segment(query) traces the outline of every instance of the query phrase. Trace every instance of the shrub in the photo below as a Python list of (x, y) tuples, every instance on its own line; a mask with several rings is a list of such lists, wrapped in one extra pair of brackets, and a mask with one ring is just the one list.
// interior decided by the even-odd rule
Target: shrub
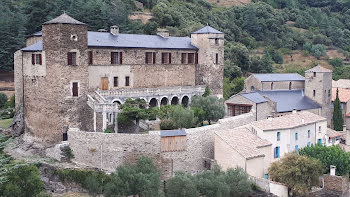
[(7, 108), (15, 108), (15, 96), (11, 96), (10, 101), (5, 102), (4, 106), (2, 107), (6, 109)]
[(171, 130), (176, 129), (175, 123), (171, 120), (169, 119), (165, 119), (164, 121), (163, 119), (160, 123), (160, 129), (163, 130)]
[(330, 64), (334, 67), (339, 67), (343, 66), (344, 62), (343, 64), (343, 59), (342, 59), (338, 57), (331, 59), (327, 62)]
[(195, 127), (198, 119), (194, 116), (194, 111), (188, 108), (185, 108), (180, 105), (176, 105), (173, 111), (170, 115), (170, 118), (176, 128), (190, 128)]
[(167, 183), (168, 187), (167, 197), (199, 197), (199, 193), (196, 188), (196, 186), (194, 183), (193, 177), (189, 174), (182, 172), (177, 172), (174, 177), (170, 178)]
[(6, 94), (2, 93), (0, 93), (0, 108), (3, 108), (5, 104), (8, 100), (8, 96), (7, 98)]
[(70, 147), (69, 146), (65, 146), (62, 151), (64, 153), (64, 157), (65, 156), (69, 159), (75, 158), (74, 157), (74, 155)]
[(114, 131), (112, 129), (108, 128), (104, 130), (104, 133), (114, 133)]

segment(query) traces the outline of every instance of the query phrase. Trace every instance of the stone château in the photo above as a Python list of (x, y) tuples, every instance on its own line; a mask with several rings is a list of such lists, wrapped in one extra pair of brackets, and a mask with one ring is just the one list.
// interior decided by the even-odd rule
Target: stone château
[(16, 52), (14, 59), (16, 99), (16, 105), (23, 105), (25, 126), (25, 130), (37, 137), (52, 143), (59, 142), (70, 127), (79, 128), (86, 131), (102, 131), (115, 122), (119, 104), (123, 104), (127, 98), (143, 98), (151, 107), (172, 104), (179, 104), (188, 105), (193, 95), (204, 93), (205, 87), (209, 87), (214, 95), (222, 97), (223, 91), (224, 34), (208, 25), (192, 33), (190, 37), (170, 37), (168, 31), (162, 30), (156, 35), (122, 34), (117, 26), (111, 26), (110, 32), (102, 31), (96, 32), (88, 31), (86, 24), (74, 19), (66, 14), (62, 15), (47, 22), (43, 23), (41, 32), (34, 34), (27, 39), (26, 47)]

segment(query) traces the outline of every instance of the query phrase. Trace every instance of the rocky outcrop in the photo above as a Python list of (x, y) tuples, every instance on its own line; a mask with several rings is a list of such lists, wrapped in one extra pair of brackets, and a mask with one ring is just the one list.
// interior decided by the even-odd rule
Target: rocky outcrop
[(16, 109), (16, 113), (14, 117), (13, 116), (13, 121), (11, 127), (10, 127), (11, 129), (12, 137), (17, 137), (23, 134), (24, 132), (24, 123), (23, 108), (24, 107), (20, 106)]

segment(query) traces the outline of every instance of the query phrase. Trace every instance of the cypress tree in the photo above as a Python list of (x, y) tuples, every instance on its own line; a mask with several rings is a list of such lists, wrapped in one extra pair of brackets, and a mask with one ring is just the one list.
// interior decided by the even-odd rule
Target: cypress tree
[(343, 121), (341, 105), (339, 98), (338, 92), (339, 92), (337, 87), (336, 98), (334, 102), (334, 107), (333, 118), (334, 130), (338, 131), (342, 131), (343, 129), (344, 119)]

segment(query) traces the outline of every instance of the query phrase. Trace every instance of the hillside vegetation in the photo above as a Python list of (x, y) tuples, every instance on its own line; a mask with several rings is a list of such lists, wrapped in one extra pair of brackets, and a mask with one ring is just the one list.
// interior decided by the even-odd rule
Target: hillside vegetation
[[(345, 64), (348, 60), (350, 48), (350, 0), (254, 0), (249, 4), (227, 8), (223, 7), (217, 7), (204, 0), (138, 0), (144, 4), (145, 9), (150, 10), (154, 16), (152, 20), (145, 24), (129, 21), (127, 17), (129, 13), (138, 9), (132, 0), (52, 0), (48, 1), (36, 0), (3, 0), (0, 6), (0, 41), (0, 70), (9, 71), (13, 69), (13, 53), (24, 46), (25, 36), (40, 30), (42, 23), (59, 15), (64, 11), (73, 17), (88, 24), (89, 30), (107, 29), (111, 25), (118, 24), (123, 33), (138, 33), (155, 34), (157, 27), (167, 28), (173, 36), (189, 36), (191, 32), (207, 24), (225, 33), (225, 85), (226, 97), (239, 90), (238, 86), (242, 83), (235, 78), (243, 76), (250, 72), (261, 72), (294, 71), (302, 73), (303, 70), (319, 63), (330, 68), (334, 67), (334, 78), (350, 78), (350, 67)], [(256, 49), (260, 50), (260, 56), (255, 53)], [(332, 55), (327, 51), (337, 51)], [(292, 55), (293, 61), (288, 60)]]

